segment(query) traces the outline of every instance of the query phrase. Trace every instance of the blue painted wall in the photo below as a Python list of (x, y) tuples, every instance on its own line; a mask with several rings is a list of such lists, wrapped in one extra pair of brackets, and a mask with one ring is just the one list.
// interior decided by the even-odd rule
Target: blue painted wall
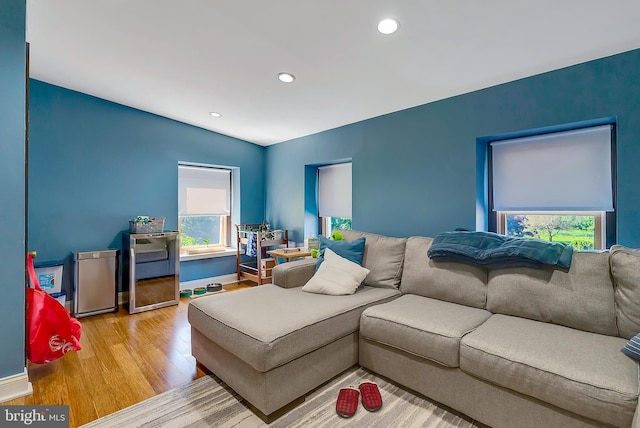
[(0, 342), (2, 346), (0, 361), (0, 378), (24, 372), (25, 364), (24, 348), (25, 344), (25, 241), (25, 129), (26, 69), (25, 32), (26, 0), (1, 0), (0, 5), (0, 176), (0, 269), (1, 274), (0, 287), (0, 312), (2, 319), (0, 326)]
[(291, 229), (294, 233), (292, 239), (298, 241), (310, 232), (304, 228), (304, 195), (305, 165), (352, 157), (353, 165), (353, 225), (355, 229), (395, 236), (434, 235), (442, 231), (461, 227), (474, 230), (476, 226), (476, 138), (613, 116), (617, 118), (618, 166), (618, 243), (640, 248), (640, 167), (640, 78), (640, 49), (621, 54), (435, 102), (268, 147), (266, 151), (267, 189), (266, 217), (274, 227)]
[[(307, 213), (305, 227), (305, 183), (310, 182), (312, 173), (305, 165), (321, 165), (352, 158), (353, 190), (353, 209), (356, 210), (358, 206), (356, 194), (363, 186), (357, 181), (364, 173), (360, 154), (363, 150), (365, 139), (363, 124), (362, 122), (290, 141), (266, 147), (266, 172), (267, 194), (266, 219), (274, 228), (284, 228), (289, 230), (289, 239), (297, 243), (302, 242), (313, 229), (312, 213)], [(356, 221), (360, 216), (354, 211), (354, 228), (362, 228)], [(310, 206), (310, 200), (306, 204)]]
[[(31, 80), (30, 109), (29, 182), (29, 247), (38, 251), (38, 260), (65, 260), (65, 288), (70, 292), (71, 255), (75, 252), (121, 247), (121, 232), (128, 228), (128, 219), (140, 214), (166, 218), (165, 230), (177, 230), (177, 161), (186, 161), (235, 167), (240, 168), (240, 221), (246, 224), (264, 221), (264, 148), (260, 146), (39, 81)], [(181, 281), (226, 274), (235, 272), (235, 257), (181, 262)]]

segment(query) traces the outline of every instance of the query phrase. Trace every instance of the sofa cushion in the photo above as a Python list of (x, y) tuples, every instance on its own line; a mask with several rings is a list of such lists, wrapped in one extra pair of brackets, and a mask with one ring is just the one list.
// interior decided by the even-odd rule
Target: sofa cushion
[(620, 245), (613, 245), (610, 251), (610, 265), (615, 287), (616, 318), (620, 336), (629, 339), (640, 332), (640, 250), (627, 248)]
[(635, 410), (639, 392), (639, 373), (638, 364), (621, 353), (620, 349), (627, 341), (621, 338), (586, 332), (552, 324), (503, 315), (494, 315), (474, 331), (463, 337), (460, 348), (460, 367), (464, 372), (501, 386), (538, 399), (563, 409), (603, 422), (621, 426), (630, 425)]
[(191, 326), (260, 372), (264, 372), (284, 364), (358, 330), (360, 315), (368, 306), (385, 302), (400, 296), (397, 290), (368, 287), (362, 288), (352, 295), (340, 296), (307, 293), (298, 288), (287, 289), (271, 284), (249, 289), (203, 297), (194, 300), (189, 304), (188, 317)]
[(610, 335), (618, 335), (615, 316), (614, 290), (609, 271), (609, 252), (584, 252), (578, 251), (573, 253), (573, 259), (569, 272), (551, 267), (531, 268), (512, 268), (489, 271), (487, 309), (493, 313), (512, 315), (561, 325), (591, 332)]
[(486, 300), (487, 280), (487, 273), (485, 269), (463, 263), (447, 262), (436, 262), (427, 258), (427, 252), (432, 242), (432, 238), (422, 237), (409, 237), (406, 244), (405, 259), (400, 290), (404, 293), (415, 294), (478, 308), (484, 308)]
[(346, 295), (353, 294), (360, 285), (369, 271), (361, 266), (335, 254), (329, 247), (324, 250), (324, 261), (317, 270), (313, 276), (301, 289), (306, 292), (334, 295)]
[(336, 241), (330, 240), (322, 236), (319, 237), (320, 249), (321, 252), (317, 262), (317, 270), (324, 261), (324, 249), (329, 248), (335, 253), (344, 258), (352, 262), (362, 266), (362, 262), (365, 248), (365, 239), (363, 238), (349, 242), (345, 241)]
[(399, 288), (401, 278), (405, 251), (406, 238), (402, 238), (388, 237), (380, 235), (349, 230), (340, 230), (346, 241), (352, 241), (361, 237), (366, 237), (363, 261), (362, 265), (371, 271), (364, 280), (365, 285), (377, 287)]
[(461, 337), (473, 330), (488, 319), (491, 315), (488, 311), (415, 295), (408, 294), (388, 303), (370, 307), (363, 312), (361, 319), (360, 333), (361, 337), (384, 344), (427, 359), (448, 367), (459, 367), (459, 346)]

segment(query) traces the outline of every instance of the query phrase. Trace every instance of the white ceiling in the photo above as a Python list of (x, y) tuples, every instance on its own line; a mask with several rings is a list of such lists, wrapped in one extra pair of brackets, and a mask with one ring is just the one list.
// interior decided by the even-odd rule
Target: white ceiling
[[(27, 38), (30, 43), (30, 73), (34, 78), (262, 145), (269, 145), (418, 105), (640, 47), (640, 0), (546, 0), (524, 1), (502, 0), (45, 0), (28, 0)], [(391, 16), (401, 21), (398, 33), (386, 36), (376, 32), (377, 20)], [(293, 84), (282, 84), (275, 75), (283, 70), (294, 74), (298, 78)], [(221, 112), (222, 118), (211, 118), (209, 111)]]

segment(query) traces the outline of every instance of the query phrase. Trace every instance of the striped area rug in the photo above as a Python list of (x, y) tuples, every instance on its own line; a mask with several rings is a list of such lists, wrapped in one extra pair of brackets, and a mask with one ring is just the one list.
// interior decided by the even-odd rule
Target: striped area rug
[[(82, 428), (169, 427), (225, 427), (248, 428), (267, 427), (315, 427), (322, 428), (345, 427), (419, 427), (438, 428), (459, 427), (466, 428), (475, 426), (472, 422), (439, 407), (435, 404), (359, 368), (353, 368), (308, 395), (304, 403), (267, 425), (247, 408), (240, 397), (218, 379), (212, 376), (206, 376), (179, 388), (164, 393), (83, 426)], [(368, 412), (360, 404), (355, 416), (348, 419), (340, 418), (335, 411), (335, 402), (340, 388), (351, 385), (356, 386), (364, 380), (376, 382), (379, 386), (383, 400), (383, 408), (376, 412)]]

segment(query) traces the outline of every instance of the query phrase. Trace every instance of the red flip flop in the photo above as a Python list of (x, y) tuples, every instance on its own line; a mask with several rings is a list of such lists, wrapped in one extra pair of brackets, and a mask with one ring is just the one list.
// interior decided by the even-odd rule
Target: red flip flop
[(348, 386), (350, 387), (340, 389), (340, 390), (336, 404), (336, 413), (340, 416), (345, 418), (349, 418), (353, 416), (356, 412), (360, 395), (359, 391), (352, 386)]
[(361, 398), (363, 406), (366, 410), (373, 412), (379, 410), (382, 406), (382, 398), (378, 387), (375, 383), (366, 381), (360, 384), (359, 389), (361, 394)]

